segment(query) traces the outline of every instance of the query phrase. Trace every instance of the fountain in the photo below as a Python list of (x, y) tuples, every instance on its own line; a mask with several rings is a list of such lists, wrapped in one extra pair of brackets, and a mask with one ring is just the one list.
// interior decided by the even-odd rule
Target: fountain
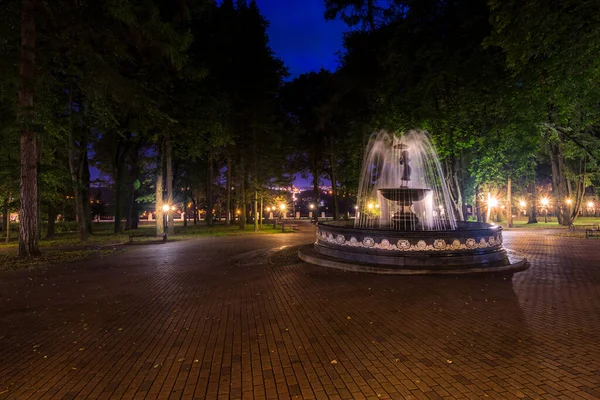
[(502, 242), (502, 227), (491, 224), (457, 221), (449, 190), (435, 150), (426, 132), (411, 130), (400, 136), (383, 132), (373, 135), (366, 149), (360, 176), (356, 218), (352, 221), (321, 222), (317, 224), (317, 239), (314, 245), (304, 247), (299, 250), (299, 257), (308, 262), (324, 266), (349, 270), (393, 274), (436, 274), (523, 270), (527, 268), (526, 259), (519, 254), (504, 248)]

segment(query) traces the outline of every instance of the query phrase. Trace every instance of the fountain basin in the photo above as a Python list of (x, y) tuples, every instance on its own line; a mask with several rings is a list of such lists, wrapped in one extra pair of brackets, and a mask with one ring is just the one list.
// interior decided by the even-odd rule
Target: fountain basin
[(522, 270), (527, 268), (525, 258), (505, 249), (502, 244), (502, 227), (487, 224), (459, 222), (456, 230), (426, 231), (404, 231), (385, 229), (354, 228), (352, 221), (317, 223), (317, 239), (314, 245), (314, 250), (321, 262), (315, 262), (315, 257), (310, 257), (310, 251), (300, 250), (300, 257), (307, 261), (326, 266), (323, 260), (331, 259), (334, 269), (346, 265), (345, 269), (366, 271), (381, 273), (458, 273), (500, 270)]

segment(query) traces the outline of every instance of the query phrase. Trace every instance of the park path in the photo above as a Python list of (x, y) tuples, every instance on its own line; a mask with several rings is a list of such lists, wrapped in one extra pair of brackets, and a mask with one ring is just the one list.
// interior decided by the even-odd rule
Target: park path
[(599, 241), (557, 237), (545, 232), (505, 232), (506, 246), (525, 253), (531, 261), (531, 269), (513, 276), (463, 276), (457, 277), (381, 276), (326, 269), (302, 263), (296, 257), (297, 246), (313, 241), (314, 227), (305, 224), (294, 234), (223, 237), (126, 248), (124, 254), (30, 271), (0, 273), (0, 399), (151, 398), (255, 398), (395, 398), (538, 398), (599, 399), (600, 395), (600, 248)]

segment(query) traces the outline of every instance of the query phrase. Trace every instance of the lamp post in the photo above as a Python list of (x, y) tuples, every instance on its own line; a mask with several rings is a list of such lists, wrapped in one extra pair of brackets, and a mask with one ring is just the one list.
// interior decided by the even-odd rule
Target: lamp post
[(280, 209), (282, 214), (281, 227), (283, 233), (285, 230), (284, 225), (285, 215), (286, 205), (282, 203), (280, 206)]
[(520, 203), (519, 203), (522, 210), (523, 211), (523, 215), (526, 215), (526, 202), (523, 200), (521, 200)]
[(168, 223), (168, 213), (170, 209), (170, 207), (168, 204), (164, 204), (162, 207), (163, 215), (163, 236), (165, 239), (167, 235)]
[(498, 206), (498, 202), (497, 198), (493, 197), (488, 193), (488, 197), (487, 217), (487, 221), (490, 221), (491, 215), (491, 211), (493, 208)]
[(283, 203), (281, 203), (279, 209), (280, 207), (282, 219), (285, 219), (286, 215), (285, 216), (286, 205)]
[(541, 199), (541, 204), (544, 208), (545, 214), (544, 222), (547, 223), (548, 207), (549, 203), (549, 199), (544, 197), (544, 198)]
[(295, 207), (295, 202), (296, 198), (294, 193), (292, 191), (292, 196), (293, 212), (293, 217), (295, 220), (296, 216)]

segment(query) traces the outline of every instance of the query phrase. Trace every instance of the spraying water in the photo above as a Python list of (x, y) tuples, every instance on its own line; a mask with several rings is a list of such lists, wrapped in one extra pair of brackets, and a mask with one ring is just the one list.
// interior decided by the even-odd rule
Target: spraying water
[(358, 196), (358, 213), (355, 222), (355, 228), (370, 228), (417, 231), (454, 230), (457, 225), (449, 192), (437, 154), (426, 132), (415, 130), (411, 130), (399, 136), (382, 131), (372, 136), (367, 147), (361, 171)]

